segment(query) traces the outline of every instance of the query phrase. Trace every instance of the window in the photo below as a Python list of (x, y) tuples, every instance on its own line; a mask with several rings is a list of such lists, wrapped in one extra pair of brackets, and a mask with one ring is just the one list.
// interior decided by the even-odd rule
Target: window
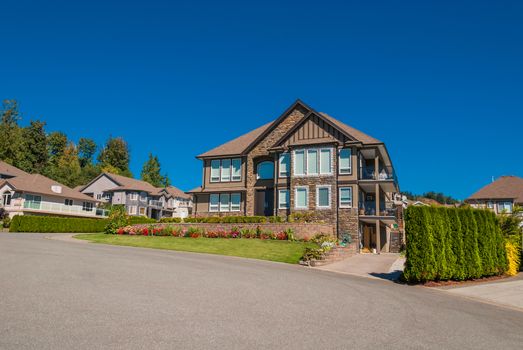
[(137, 206), (130, 206), (129, 205), (128, 210), (129, 215), (136, 215), (137, 211)]
[(97, 200), (101, 200), (102, 196), (102, 194), (97, 194), (96, 197)]
[(221, 162), (221, 181), (223, 182), (230, 181), (231, 177), (231, 160), (229, 159), (223, 159)]
[(36, 209), (40, 209), (41, 203), (41, 196), (26, 194), (25, 197), (25, 201), (24, 206), (25, 208)]
[(235, 212), (240, 211), (241, 194), (239, 193), (232, 193), (231, 196), (231, 211)]
[(498, 202), (498, 213), (512, 213), (512, 203), (510, 202)]
[(83, 202), (82, 205), (82, 210), (85, 211), (89, 212), (93, 211), (93, 203), (89, 202)]
[(318, 174), (318, 151), (314, 149), (314, 150), (309, 149), (307, 152), (307, 175), (314, 175)]
[(332, 164), (331, 149), (321, 149), (320, 152), (320, 174), (331, 174), (332, 172)]
[(220, 180), (220, 160), (212, 160), (211, 163), (211, 177), (210, 181), (213, 182), (219, 182)]
[(142, 201), (146, 201), (147, 199), (147, 194), (145, 192), (141, 192), (140, 195), (140, 200)]
[(111, 197), (110, 193), (104, 193), (102, 197), (104, 200), (110, 200), (111, 198)]
[(274, 175), (274, 166), (273, 162), (269, 161), (265, 161), (260, 163), (259, 163), (257, 167), (257, 179), (272, 179)]
[(2, 197), (3, 197), (3, 204), (4, 206), (8, 206), (11, 205), (11, 201), (12, 197), (11, 193), (4, 193)]
[(237, 159), (232, 159), (232, 181), (241, 181), (241, 159), (239, 158), (235, 158)]
[(279, 177), (288, 177), (289, 175), (290, 161), (290, 154), (288, 153), (281, 153), (279, 159)]
[(330, 205), (331, 199), (331, 193), (330, 195), (331, 187), (329, 186), (317, 186), (316, 199), (316, 206), (319, 208), (329, 208), (332, 206)]
[(226, 212), (230, 210), (230, 195), (228, 194), (220, 194), (220, 212)]
[(349, 148), (344, 148), (346, 149), (341, 149), (339, 155), (339, 173), (342, 174), (350, 174), (352, 173), (351, 160), (351, 149)]
[(352, 206), (352, 187), (340, 187), (339, 190), (339, 194), (340, 200), (339, 198), (340, 204), (340, 208), (351, 208)]
[(71, 199), (65, 199), (64, 204), (67, 206), (73, 206), (73, 200)]
[(144, 207), (140, 207), (139, 210), (139, 215), (144, 216), (146, 215), (146, 208)]
[(134, 192), (130, 193), (129, 196), (130, 200), (138, 200), (138, 194)]
[(289, 191), (287, 190), (279, 190), (278, 193), (278, 208), (281, 209), (285, 209), (289, 208)]
[(487, 208), (492, 209), (494, 209), (494, 203), (492, 201), (488, 201), (487, 204)]
[(212, 194), (210, 195), (209, 210), (211, 212), (217, 212), (219, 209), (219, 194)]
[(295, 208), (298, 209), (307, 209), (308, 207), (308, 187), (296, 187), (295, 192)]
[(303, 150), (296, 150), (294, 153), (294, 174), (297, 175), (305, 175), (306, 160), (305, 159), (305, 151)]

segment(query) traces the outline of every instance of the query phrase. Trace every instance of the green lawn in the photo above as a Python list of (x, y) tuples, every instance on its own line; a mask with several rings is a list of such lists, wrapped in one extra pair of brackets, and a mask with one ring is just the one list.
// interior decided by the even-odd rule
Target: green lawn
[(73, 237), (97, 243), (138, 247), (142, 247), (192, 252), (215, 254), (258, 259), (295, 264), (298, 262), (306, 246), (316, 246), (312, 243), (250, 239), (230, 239), (208, 238), (191, 238), (132, 236), (124, 235), (110, 235), (99, 233), (97, 234), (80, 234)]

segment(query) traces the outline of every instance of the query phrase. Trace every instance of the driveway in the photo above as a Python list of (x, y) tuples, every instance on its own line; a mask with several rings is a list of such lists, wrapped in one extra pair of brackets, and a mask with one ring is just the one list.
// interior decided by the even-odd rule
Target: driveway
[(520, 309), (523, 311), (523, 274), (519, 274), (518, 276), (508, 279), (499, 280), (491, 282), (472, 285), (445, 287), (447, 288), (441, 288), (453, 294), (459, 295), (487, 302), (503, 305)]
[(65, 241), (45, 239), (43, 234), (0, 234), (0, 349), (249, 349), (375, 349), (379, 348), (402, 349), (520, 349), (523, 342), (523, 312), (478, 302), (428, 288), (405, 286), (377, 279), (369, 279), (283, 264), (229, 257), (93, 244), (81, 244)]
[(358, 254), (338, 262), (318, 267), (317, 269), (353, 275), (371, 278), (377, 278), (389, 280), (397, 280), (401, 275), (405, 259), (396, 254), (387, 253), (385, 254)]

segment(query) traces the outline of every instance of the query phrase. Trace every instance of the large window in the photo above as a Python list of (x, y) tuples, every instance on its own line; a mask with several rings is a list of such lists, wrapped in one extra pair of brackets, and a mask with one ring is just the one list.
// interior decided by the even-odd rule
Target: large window
[(331, 186), (324, 185), (326, 186), (317, 186), (316, 199), (316, 204), (317, 208), (329, 208), (331, 207), (330, 202), (331, 204)]
[(241, 193), (223, 193), (221, 194), (210, 194), (209, 208), (209, 212), (237, 212), (241, 210)]
[(71, 199), (65, 199), (64, 202), (65, 206), (73, 206), (73, 200)]
[(294, 151), (294, 175), (302, 176), (305, 175), (313, 176), (322, 175), (332, 175), (332, 148), (312, 148), (304, 150), (304, 149)]
[(289, 176), (290, 164), (290, 154), (288, 153), (281, 153), (279, 159), (279, 177), (287, 177)]
[(298, 209), (308, 209), (308, 187), (296, 187), (295, 192), (295, 208)]
[(41, 196), (26, 194), (25, 197), (24, 207), (26, 208), (35, 209), (40, 209), (41, 205)]
[(294, 153), (294, 175), (305, 175), (305, 169), (306, 165), (305, 156), (305, 151), (303, 150), (296, 150)]
[(233, 159), (226, 159), (218, 160), (220, 159), (211, 160), (211, 171), (210, 182), (222, 182), (241, 181), (241, 158), (235, 158)]
[[(85, 211), (89, 212), (93, 211), (93, 203), (91, 202), (83, 202), (82, 205), (82, 210)], [(134, 207), (135, 211), (134, 214), (136, 214), (136, 207)]]
[(257, 178), (260, 179), (272, 179), (274, 175), (274, 166), (273, 162), (269, 161), (264, 161), (260, 163), (259, 163), (257, 167)]
[(512, 213), (512, 203), (507, 201), (505, 202), (498, 202), (498, 213)]
[(351, 150), (350, 148), (344, 148), (346, 149), (341, 149), (339, 155), (339, 173), (342, 174), (350, 174), (352, 173)]
[(11, 205), (11, 201), (12, 197), (11, 193), (4, 193), (2, 197), (3, 201), (3, 205), (5, 206), (9, 206)]
[(287, 190), (279, 190), (278, 193), (278, 208), (281, 209), (285, 209), (289, 208), (289, 191)]
[(134, 192), (133, 192), (129, 194), (129, 199), (132, 200), (138, 200), (138, 194)]
[(351, 208), (352, 206), (352, 187), (340, 187), (339, 190), (339, 196), (340, 208)]
[(219, 194), (212, 194), (210, 195), (209, 210), (211, 212), (215, 212), (219, 211)]

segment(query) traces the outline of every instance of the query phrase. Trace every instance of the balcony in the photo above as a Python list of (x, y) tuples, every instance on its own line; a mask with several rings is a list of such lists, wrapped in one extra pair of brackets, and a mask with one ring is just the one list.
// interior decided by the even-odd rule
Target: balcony
[(360, 215), (369, 216), (392, 217), (397, 217), (397, 208), (395, 207), (393, 202), (385, 202), (380, 205), (380, 209), (378, 213), (376, 213), (376, 207), (375, 202), (365, 202), (359, 204)]
[(391, 167), (385, 166), (380, 168), (379, 172), (376, 174), (373, 167), (363, 166), (359, 168), (360, 179), (365, 180), (376, 180), (381, 181), (392, 180), (396, 181), (397, 179), (394, 169)]
[(162, 201), (156, 200), (149, 200), (149, 206), (157, 208), (163, 208), (164, 203)]
[[(37, 211), (49, 213), (64, 214), (74, 215), (78, 216), (101, 217), (108, 217), (108, 211), (100, 208), (91, 207), (90, 210), (86, 210), (81, 206), (71, 206), (59, 203), (47, 202), (28, 201), (24, 201), (23, 208), (32, 211)], [(21, 205), (12, 205), (5, 208), (11, 208), (16, 209), (22, 207)]]

